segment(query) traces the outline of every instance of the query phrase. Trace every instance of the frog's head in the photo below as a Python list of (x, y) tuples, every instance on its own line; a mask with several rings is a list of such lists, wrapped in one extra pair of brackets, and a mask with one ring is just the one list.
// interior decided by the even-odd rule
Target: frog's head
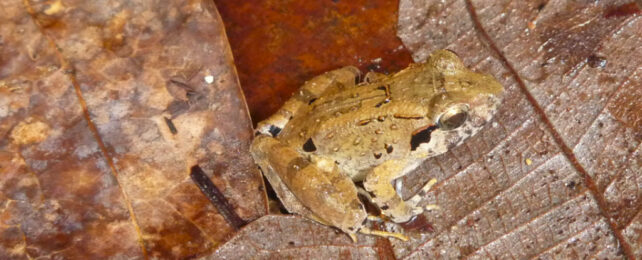
[[(427, 152), (429, 156), (446, 152), (450, 148), (460, 144), (469, 137), (475, 135), (486, 123), (490, 121), (497, 110), (502, 99), (503, 87), (493, 76), (474, 72), (466, 68), (457, 55), (450, 51), (442, 50), (433, 53), (424, 65), (432, 72), (432, 78), (435, 82), (434, 93), (429, 103), (430, 108), (427, 117), (432, 120), (432, 125), (415, 131), (418, 135), (423, 131), (424, 139), (428, 145), (421, 145), (421, 152)], [(426, 140), (425, 134), (429, 136)]]

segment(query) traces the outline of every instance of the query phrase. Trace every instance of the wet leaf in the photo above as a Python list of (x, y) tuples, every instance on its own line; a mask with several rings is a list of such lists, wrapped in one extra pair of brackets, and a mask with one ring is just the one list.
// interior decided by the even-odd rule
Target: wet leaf
[[(641, 67), (642, 25), (639, 7), (629, 1), (580, 2), (576, 1), (538, 1), (530, 2), (402, 0), (399, 9), (398, 34), (417, 62), (425, 59), (433, 50), (446, 48), (457, 52), (470, 68), (492, 74), (502, 82), (507, 91), (501, 110), (491, 123), (479, 134), (446, 154), (428, 160), (422, 167), (403, 179), (405, 197), (409, 197), (431, 178), (438, 178), (438, 184), (424, 196), (424, 203), (437, 204), (442, 208), (425, 213), (427, 229), (408, 228), (409, 242), (391, 240), (393, 257), (417, 259), (448, 258), (565, 258), (642, 258), (642, 177), (641, 173), (642, 109)], [(264, 258), (291, 256), (310, 258), (390, 257), (391, 253), (369, 255), (373, 244), (347, 244), (317, 229), (291, 222), (291, 218), (268, 216), (250, 225), (218, 250), (213, 258), (230, 258), (254, 255)], [(268, 96), (252, 97), (258, 93), (251, 84), (245, 86), (251, 110), (266, 108), (257, 98), (266, 99), (281, 104), (293, 89), (282, 89)], [(274, 23), (265, 26), (302, 28), (294, 34), (281, 33), (279, 39), (295, 38), (311, 28)], [(239, 45), (232, 40), (236, 57), (259, 58), (247, 51), (249, 44)], [(271, 78), (294, 77), (299, 84), (306, 80), (288, 70), (274, 72)], [(271, 56), (270, 65), (297, 57), (295, 51), (292, 55)], [(324, 57), (326, 48), (309, 47), (313, 57)], [(261, 28), (247, 27), (244, 35), (262, 35)], [(239, 71), (252, 71), (252, 66), (240, 62)], [(296, 244), (305, 242), (305, 246), (291, 246), (283, 242), (284, 237)], [(324, 42), (339, 45), (344, 43), (330, 37)], [(369, 38), (354, 38), (355, 46)], [(312, 43), (302, 40), (296, 44), (308, 47)], [(399, 225), (387, 225), (387, 229), (400, 230)], [(282, 15), (291, 15), (284, 4)], [(290, 43), (274, 43), (276, 49)], [(274, 88), (275, 83), (256, 86)], [(336, 248), (349, 250), (349, 255)], [(369, 26), (366, 18), (363, 27)]]
[(247, 99), (252, 118), (255, 123), (264, 119), (275, 112), (303, 82), (326, 71), (349, 65), (357, 66), (363, 71), (371, 70), (384, 73), (395, 72), (407, 66), (411, 61), (410, 56), (404, 48), (400, 39), (395, 36), (398, 4), (396, 1), (370, 0), (336, 1), (310, 1), (246, 0), (244, 1), (215, 1), (225, 22), (239, 73), (239, 78)]
[(199, 165), (218, 188), (233, 212), (245, 221), (250, 221), (266, 213), (262, 180), (247, 152), (252, 135), (251, 125), (240, 90), (222, 23), (214, 5), (207, 1), (178, 1), (159, 3), (148, 1), (29, 1), (10, 0), (0, 3), (0, 144), (0, 259), (53, 258), (77, 259), (132, 258), (185, 258), (210, 252), (238, 228), (222, 216), (190, 179), (190, 166)]

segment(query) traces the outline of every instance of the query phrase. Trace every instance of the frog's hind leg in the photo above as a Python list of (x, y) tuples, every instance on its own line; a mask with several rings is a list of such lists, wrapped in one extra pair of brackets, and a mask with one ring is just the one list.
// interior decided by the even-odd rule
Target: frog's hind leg
[(377, 230), (373, 230), (364, 227), (359, 230), (359, 233), (370, 235), (385, 237), (387, 238), (390, 237), (399, 239), (403, 241), (408, 241), (409, 239), (408, 237), (400, 233), (390, 232)]
[(275, 114), (263, 121), (258, 123), (256, 130), (260, 133), (276, 137), (280, 131), (297, 112), (302, 107), (310, 105), (318, 98), (324, 94), (338, 91), (344, 89), (354, 87), (361, 74), (358, 68), (351, 66), (347, 66), (342, 68), (330, 71), (313, 78), (302, 85), (298, 91), (294, 93), (292, 97), (288, 100), (285, 103)]
[(305, 207), (287, 187), (273, 167), (271, 167), (266, 154), (257, 150), (270, 145), (272, 137), (261, 135), (255, 138), (255, 143), (252, 144), (251, 151), (252, 155), (259, 166), (260, 169), (281, 202), (288, 212), (295, 213), (305, 217), (327, 225), (326, 223), (314, 216), (314, 213)]
[(366, 219), (367, 215), (364, 208), (357, 195), (356, 187), (350, 178), (340, 172), (333, 161), (326, 162), (322, 161), (313, 163), (305, 156), (301, 155), (298, 151), (274, 138), (266, 135), (258, 135), (251, 146), (251, 153), (279, 197), (288, 211), (296, 213), (324, 224), (336, 227), (353, 237)]
[(413, 164), (406, 160), (389, 160), (372, 169), (367, 175), (364, 184), (365, 189), (372, 194), (372, 201), (381, 209), (383, 214), (388, 217), (394, 222), (399, 223), (408, 221), (410, 218), (423, 212), (423, 208), (416, 206), (419, 200), (418, 198), (413, 200), (405, 201), (398, 195), (395, 188), (392, 184), (393, 180), (404, 175), (408, 169), (415, 169), (409, 165)]

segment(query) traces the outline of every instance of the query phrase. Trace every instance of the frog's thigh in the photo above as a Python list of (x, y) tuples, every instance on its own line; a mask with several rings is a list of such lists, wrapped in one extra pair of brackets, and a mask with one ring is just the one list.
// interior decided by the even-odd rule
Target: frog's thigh
[(413, 216), (421, 213), (423, 209), (419, 207), (415, 207), (414, 203), (405, 202), (397, 193), (391, 182), (397, 178), (402, 176), (409, 162), (405, 160), (389, 160), (372, 169), (367, 175), (364, 184), (366, 190), (373, 194), (372, 201), (381, 209), (383, 214), (391, 218), (391, 220), (398, 223), (408, 221)]
[(261, 135), (256, 137), (251, 149), (254, 159), (261, 169), (261, 171), (268, 181), (275, 192), (277, 196), (284, 206), (289, 212), (298, 214), (308, 218), (314, 219), (316, 216), (302, 204), (298, 200), (288, 189), (286, 185), (282, 182), (278, 175), (270, 165), (266, 157), (267, 154), (256, 150), (256, 147), (266, 147), (270, 145), (274, 139), (270, 137)]
[(347, 66), (342, 68), (327, 72), (321, 75), (315, 77), (303, 84), (297, 92), (273, 115), (257, 125), (257, 131), (274, 136), (278, 135), (280, 131), (302, 106), (308, 106), (316, 99), (324, 94), (338, 91), (345, 88), (349, 88), (355, 86), (357, 77), (359, 77), (360, 71), (355, 67), (351, 66)]
[(334, 226), (349, 234), (354, 234), (368, 216), (358, 198), (356, 188), (350, 178), (340, 173), (335, 166), (330, 172), (321, 170), (292, 148), (271, 137), (261, 135), (256, 138), (251, 147), (252, 154), (270, 182), (288, 210), (328, 225)]

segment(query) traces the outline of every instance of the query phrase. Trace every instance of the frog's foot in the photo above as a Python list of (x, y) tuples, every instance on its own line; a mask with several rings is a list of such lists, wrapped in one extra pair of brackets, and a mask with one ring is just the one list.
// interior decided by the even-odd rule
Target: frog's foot
[(408, 241), (409, 239), (408, 237), (400, 233), (383, 231), (376, 230), (372, 230), (368, 228), (363, 227), (358, 231), (363, 234), (370, 235), (378, 236), (387, 238), (390, 237), (399, 239), (403, 241)]
[(372, 202), (379, 207), (384, 215), (390, 218), (393, 222), (398, 223), (406, 222), (414, 216), (423, 213), (423, 207), (417, 207), (418, 199), (412, 200), (408, 202), (404, 201), (399, 195), (392, 183), (393, 180), (401, 176), (405, 173), (404, 169), (410, 163), (403, 160), (389, 160), (372, 169), (368, 174), (364, 182), (364, 187), (372, 196)]
[[(382, 231), (376, 230), (372, 230), (368, 228), (364, 227), (361, 227), (358, 232), (367, 235), (371, 235), (389, 238), (389, 237), (396, 238), (403, 241), (407, 241), (409, 240), (407, 236), (403, 234), (395, 232)], [(368, 221), (377, 222), (384, 222), (388, 221), (386, 217), (384, 215), (380, 216), (368, 215), (367, 218)], [(356, 237), (353, 237), (354, 234), (348, 234), (354, 239), (352, 240), (356, 242)]]

